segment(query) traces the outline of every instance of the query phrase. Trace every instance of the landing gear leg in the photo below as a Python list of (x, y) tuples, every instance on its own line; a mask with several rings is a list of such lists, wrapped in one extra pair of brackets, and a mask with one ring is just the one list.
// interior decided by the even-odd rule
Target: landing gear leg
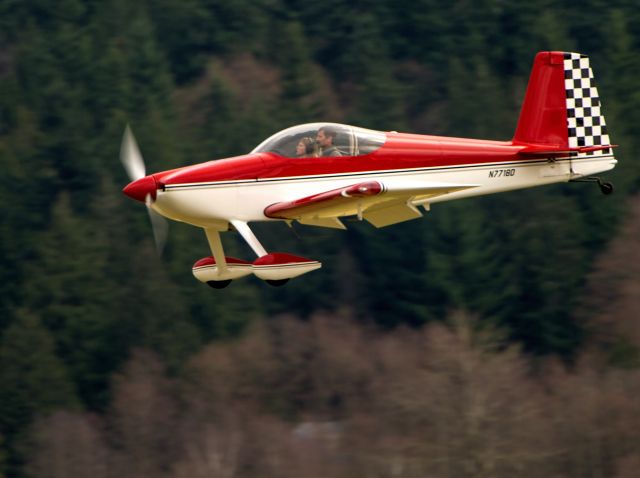
[[(212, 253), (214, 257), (219, 271), (223, 273), (227, 271), (227, 264), (219, 231), (212, 229), (205, 229), (205, 231)], [(231, 283), (231, 279), (226, 279), (224, 280), (213, 280), (207, 281), (207, 285), (215, 289), (221, 289), (226, 287)]]
[(569, 182), (593, 182), (597, 183), (600, 189), (601, 193), (605, 195), (609, 195), (613, 193), (614, 189), (613, 184), (609, 182), (602, 181), (602, 179), (598, 177), (585, 177), (583, 178), (573, 179)]
[(230, 222), (243, 238), (252, 249), (257, 256), (260, 257), (267, 255), (267, 253), (263, 246), (260, 243), (249, 227), (247, 223), (242, 221), (236, 220), (231, 220)]
[[(232, 220), (231, 222), (234, 227), (240, 234), (258, 257), (262, 257), (268, 255), (266, 251), (249, 227), (247, 223), (240, 221), (236, 221)], [(265, 282), (271, 286), (278, 287), (285, 285), (289, 281), (288, 277), (287, 279), (265, 279)]]

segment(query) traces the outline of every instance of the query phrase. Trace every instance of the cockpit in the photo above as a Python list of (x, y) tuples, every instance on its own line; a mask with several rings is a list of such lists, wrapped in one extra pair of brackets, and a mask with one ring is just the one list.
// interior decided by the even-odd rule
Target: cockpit
[(292, 127), (279, 132), (264, 141), (254, 149), (251, 153), (268, 152), (289, 158), (354, 156), (367, 155), (379, 149), (384, 143), (386, 139), (385, 133), (351, 126), (333, 123), (311, 123)]

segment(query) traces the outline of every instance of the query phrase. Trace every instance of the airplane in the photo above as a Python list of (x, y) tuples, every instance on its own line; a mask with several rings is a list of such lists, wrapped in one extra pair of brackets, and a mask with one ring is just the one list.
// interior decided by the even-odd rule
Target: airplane
[[(313, 123), (294, 126), (274, 134), (245, 155), (202, 163), (148, 175), (136, 141), (127, 125), (122, 141), (121, 159), (132, 182), (122, 190), (126, 195), (147, 205), (157, 243), (161, 249), (166, 237), (166, 218), (187, 223), (204, 229), (212, 254), (195, 262), (191, 271), (198, 280), (216, 289), (224, 288), (232, 281), (252, 274), (271, 285), (280, 286), (293, 278), (320, 268), (321, 262), (285, 253), (267, 252), (248, 225), (256, 221), (282, 221), (322, 227), (345, 229), (343, 218), (348, 217), (364, 220), (379, 228), (421, 217), (432, 205), (440, 202), (569, 181), (596, 182), (604, 194), (611, 194), (614, 186), (593, 175), (615, 168), (616, 162), (610, 141), (588, 57), (579, 53), (548, 51), (536, 54), (514, 136), (510, 141), (483, 140), (377, 131), (335, 123)], [(225, 256), (220, 232), (237, 231), (258, 257), (252, 261)]]

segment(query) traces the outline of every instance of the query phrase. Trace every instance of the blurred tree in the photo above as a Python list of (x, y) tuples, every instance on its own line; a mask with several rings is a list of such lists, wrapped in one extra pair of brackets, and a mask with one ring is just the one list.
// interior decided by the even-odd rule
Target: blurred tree
[(220, 46), (213, 43), (212, 39), (226, 29), (217, 24), (220, 20), (214, 16), (208, 8), (206, 3), (199, 0), (189, 0), (181, 2), (170, 0), (158, 0), (149, 2), (149, 11), (154, 23), (157, 27), (157, 38), (159, 43), (166, 52), (171, 66), (174, 77), (178, 83), (183, 83), (196, 77), (204, 71), (207, 59), (207, 53)]
[(51, 478), (65, 478), (71, 476), (79, 478), (104, 478), (111, 476), (109, 472), (113, 467), (113, 457), (105, 442), (104, 437), (99, 426), (100, 420), (95, 416), (65, 411), (58, 411), (50, 416), (40, 418), (31, 428), (33, 446), (26, 469), (29, 476), (35, 476)]
[[(577, 290), (586, 271), (588, 262), (582, 236), (584, 229), (571, 201), (558, 194), (553, 194), (553, 200), (533, 200), (537, 192), (523, 192), (519, 209), (505, 208), (504, 212), (510, 211), (510, 217), (503, 216), (501, 220), (508, 224), (510, 232), (508, 240), (512, 249), (510, 258), (515, 266), (515, 279), (519, 285), (517, 298), (504, 316), (504, 321), (510, 326), (514, 338), (523, 342), (526, 349), (539, 353), (553, 352), (568, 355), (575, 351), (583, 337), (583, 330), (571, 317), (570, 313), (575, 303)], [(535, 220), (538, 217), (544, 217), (544, 221)], [(528, 206), (525, 214), (525, 201)]]
[(40, 136), (33, 113), (22, 106), (15, 105), (15, 109), (11, 135), (0, 136), (0, 163), (3, 173), (0, 177), (0, 201), (4, 204), (20, 205), (20, 207), (9, 207), (5, 209), (3, 220), (0, 224), (0, 255), (3, 259), (3, 265), (0, 269), (0, 331), (11, 323), (14, 307), (19, 301), (23, 261), (30, 253), (33, 231), (42, 227), (44, 213), (39, 206), (39, 193), (22, 194), (23, 191), (32, 191), (38, 183), (38, 179), (34, 177), (24, 159), (34, 154), (34, 147)]
[(114, 395), (107, 419), (110, 435), (109, 439), (119, 444), (115, 467), (120, 476), (152, 477), (160, 474), (170, 466), (181, 449), (177, 427), (177, 405), (172, 389), (172, 382), (166, 375), (164, 365), (156, 355), (145, 349), (136, 349), (123, 372), (115, 376), (113, 381)]
[(423, 325), (427, 319), (425, 300), (429, 294), (428, 287), (423, 279), (425, 267), (425, 256), (424, 243), (418, 239), (423, 227), (417, 220), (378, 230), (367, 224), (359, 227), (358, 250), (358, 267), (364, 276), (364, 285), (366, 309), (359, 315), (373, 317), (376, 322), (386, 327), (391, 327), (404, 323), (416, 326)]
[(77, 408), (80, 404), (63, 363), (56, 355), (54, 339), (46, 328), (42, 326), (38, 317), (25, 311), (20, 311), (15, 322), (4, 331), (0, 348), (0, 435), (4, 436), (3, 451), (7, 456), (5, 471), (10, 476), (14, 476), (21, 468), (25, 451), (22, 446), (28, 426), (35, 417), (44, 415), (61, 408)]
[(130, 259), (129, 276), (119, 290), (116, 298), (117, 304), (114, 313), (114, 340), (122, 344), (120, 348), (125, 352), (134, 346), (143, 346), (153, 350), (162, 356), (166, 364), (175, 370), (186, 358), (196, 351), (201, 344), (201, 340), (195, 320), (188, 316), (187, 308), (178, 286), (171, 280), (151, 243), (149, 241), (138, 245), (138, 250)]
[(637, 54), (637, 35), (635, 39), (631, 32), (630, 13), (619, 9), (612, 9), (609, 14), (611, 28), (606, 35), (607, 43), (602, 55), (602, 65), (610, 72), (598, 80), (599, 92), (604, 99), (602, 109), (606, 114), (607, 122), (612, 142), (622, 146), (615, 152), (627, 161), (621, 161), (616, 176), (616, 184), (620, 184), (621, 188), (629, 188), (635, 191), (639, 189), (640, 166), (632, 157), (633, 153), (638, 150), (637, 127), (640, 121), (640, 95), (633, 79), (640, 75), (640, 61)]
[(239, 110), (239, 102), (232, 88), (221, 79), (214, 77), (209, 90), (209, 94), (205, 97), (206, 119), (202, 128), (202, 141), (204, 153), (208, 157), (205, 159), (231, 157), (239, 154), (239, 145), (244, 142), (240, 135), (242, 129), (240, 125), (242, 119)]
[(106, 365), (112, 344), (105, 340), (113, 321), (107, 311), (114, 298), (115, 288), (103, 275), (107, 268), (107, 239), (98, 226), (74, 213), (71, 209), (69, 194), (63, 193), (53, 206), (51, 224), (47, 232), (41, 235), (34, 251), (35, 256), (25, 267), (25, 279), (22, 286), (22, 303), (29, 305), (33, 311), (39, 311), (42, 322), (54, 335), (58, 351), (77, 385), (79, 394), (88, 404), (95, 405), (97, 397), (104, 392), (110, 370)]
[(515, 130), (515, 124), (511, 122), (505, 92), (506, 88), (500, 82), (491, 72), (487, 63), (476, 56), (468, 63), (456, 57), (449, 62), (449, 112), (448, 117), (450, 121), (448, 130), (453, 136), (506, 140), (510, 138)]
[(277, 115), (284, 125), (291, 125), (308, 122), (321, 117), (326, 114), (326, 110), (316, 93), (318, 68), (311, 63), (303, 28), (299, 22), (289, 21), (285, 23), (276, 23), (274, 27), (280, 33), (272, 39), (271, 54), (272, 59), (282, 71), (282, 90), (277, 111)]

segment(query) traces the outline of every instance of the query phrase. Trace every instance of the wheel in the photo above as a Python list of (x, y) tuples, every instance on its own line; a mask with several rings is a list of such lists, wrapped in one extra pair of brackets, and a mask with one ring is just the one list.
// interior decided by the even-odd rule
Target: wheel
[(613, 193), (614, 188), (612, 183), (608, 182), (604, 182), (599, 184), (602, 194), (607, 195), (609, 195)]
[(226, 287), (231, 283), (231, 279), (227, 280), (217, 281), (208, 281), (206, 284), (215, 289), (222, 289)]
[(270, 285), (275, 287), (279, 287), (284, 285), (290, 280), (288, 279), (282, 279), (280, 280), (265, 280), (266, 283)]

